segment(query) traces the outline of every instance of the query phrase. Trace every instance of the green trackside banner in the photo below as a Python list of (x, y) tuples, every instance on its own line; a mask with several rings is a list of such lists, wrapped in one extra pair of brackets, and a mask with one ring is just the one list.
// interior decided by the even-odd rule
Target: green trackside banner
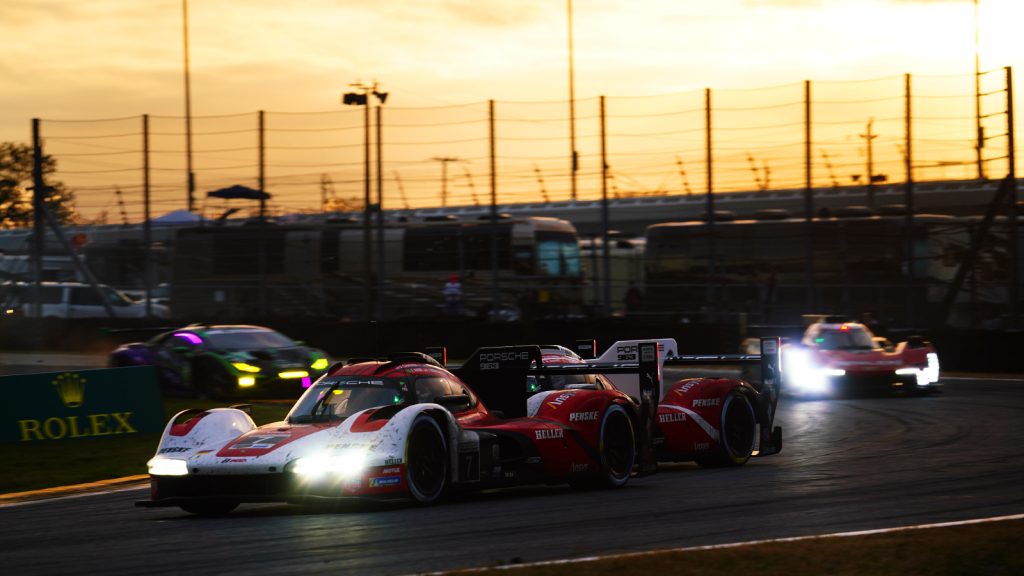
[(47, 442), (77, 438), (109, 437), (148, 432), (162, 432), (165, 422), (154, 367), (145, 366), (5, 376), (0, 378), (0, 393), (4, 400), (0, 405), (0, 442)]

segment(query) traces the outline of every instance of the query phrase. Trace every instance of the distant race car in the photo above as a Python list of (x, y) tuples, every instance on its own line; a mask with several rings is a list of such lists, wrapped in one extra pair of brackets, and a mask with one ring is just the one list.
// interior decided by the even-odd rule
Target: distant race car
[(865, 324), (827, 319), (810, 324), (799, 342), (788, 343), (783, 346), (784, 366), (784, 389), (793, 396), (825, 396), (855, 392), (861, 393), (899, 391), (910, 394), (923, 394), (935, 391), (941, 386), (938, 354), (932, 344), (918, 337), (912, 337), (893, 346), (886, 339), (875, 336)]
[[(464, 366), (449, 371), (424, 353), (404, 353), (385, 360), (360, 361), (333, 368), (302, 395), (283, 421), (257, 427), (242, 409), (183, 410), (167, 424), (155, 455), (148, 463), (151, 480), (151, 499), (136, 503), (141, 507), (176, 506), (197, 514), (226, 514), (242, 502), (318, 502), (350, 497), (407, 498), (429, 505), (451, 490), (468, 490), (534, 483), (559, 483), (613, 487), (624, 486), (650, 446), (658, 372), (655, 344), (646, 344), (648, 360), (619, 367), (545, 366), (539, 346), (480, 348)], [(593, 372), (598, 369), (633, 373), (645, 386), (640, 404), (618, 390), (587, 387), (529, 394), (524, 385), (528, 376)]]
[[(753, 456), (765, 456), (779, 452), (782, 446), (781, 427), (773, 427), (780, 383), (778, 379), (778, 338), (766, 338), (759, 342), (761, 354), (725, 355), (679, 355), (675, 339), (658, 339), (660, 366), (671, 366), (717, 364), (759, 365), (759, 380), (753, 383), (738, 379), (714, 377), (686, 378), (665, 385), (658, 403), (654, 434), (655, 452), (658, 461), (696, 461), (700, 466), (743, 465)], [(617, 341), (596, 359), (583, 359), (574, 352), (560, 346), (545, 346), (545, 364), (555, 364), (582, 361), (594, 366), (636, 361), (641, 340)], [(565, 376), (560, 380), (553, 378), (551, 385), (555, 388), (597, 387), (603, 389), (618, 389), (636, 398), (639, 393), (636, 375), (607, 373), (594, 375)], [(582, 347), (585, 356), (592, 356), (593, 343)]]
[(146, 342), (131, 343), (120, 346), (111, 353), (109, 362), (112, 367), (146, 365), (156, 366), (161, 393), (178, 396), (192, 396), (225, 399), (256, 397), (296, 397), (328, 368), (329, 360), (323, 351), (309, 347), (269, 328), (246, 325), (207, 325), (195, 324), (175, 330), (164, 332)]

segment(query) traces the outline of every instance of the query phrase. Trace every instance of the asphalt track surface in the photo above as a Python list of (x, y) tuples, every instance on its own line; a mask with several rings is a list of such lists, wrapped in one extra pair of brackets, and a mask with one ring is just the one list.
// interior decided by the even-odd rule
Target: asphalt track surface
[(174, 508), (138, 509), (132, 503), (148, 495), (143, 487), (0, 507), (0, 570), (7, 574), (212, 574), (216, 573), (307, 574), (325, 570), (347, 574), (398, 574), (859, 530), (1024, 513), (1024, 457), (1019, 438), (1024, 415), (1024, 380), (947, 379), (945, 394), (921, 398), (892, 397), (780, 402), (778, 421), (785, 429), (784, 452), (731, 469), (700, 469), (691, 464), (664, 465), (656, 475), (633, 479), (623, 490), (577, 492), (563, 486), (539, 486), (461, 496), (426, 509), (407, 504), (353, 503), (331, 513), (284, 505), (244, 505), (226, 518), (200, 518)]

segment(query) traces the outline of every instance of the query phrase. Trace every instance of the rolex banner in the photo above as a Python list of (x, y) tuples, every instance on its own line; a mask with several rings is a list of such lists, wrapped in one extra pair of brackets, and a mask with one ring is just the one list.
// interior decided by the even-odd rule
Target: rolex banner
[(152, 367), (145, 366), (6, 376), (0, 378), (0, 393), (4, 399), (0, 406), (0, 442), (46, 442), (79, 438), (110, 437), (147, 432), (161, 432), (165, 422), (155, 371)]

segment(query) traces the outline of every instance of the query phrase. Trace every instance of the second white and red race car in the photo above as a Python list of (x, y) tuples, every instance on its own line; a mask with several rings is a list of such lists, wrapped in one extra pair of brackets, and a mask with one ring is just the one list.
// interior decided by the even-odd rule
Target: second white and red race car
[(940, 370), (938, 354), (933, 345), (919, 337), (913, 337), (893, 345), (883, 338), (875, 336), (865, 324), (827, 318), (809, 325), (799, 342), (786, 343), (783, 347), (785, 377), (784, 384), (787, 393), (796, 396), (824, 397), (847, 394), (875, 393), (895, 391), (918, 395), (936, 391), (940, 388)]

